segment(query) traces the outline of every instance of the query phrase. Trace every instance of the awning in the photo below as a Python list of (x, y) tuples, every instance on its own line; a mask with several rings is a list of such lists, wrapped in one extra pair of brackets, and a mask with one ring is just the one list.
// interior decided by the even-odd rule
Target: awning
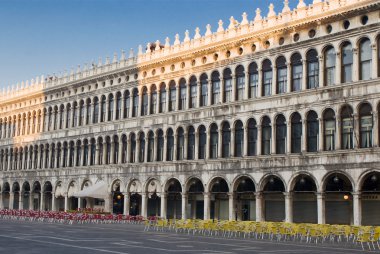
[(107, 198), (107, 184), (103, 181), (102, 181), (97, 182), (97, 183), (74, 194), (73, 196), (78, 197), (86, 197), (103, 199)]

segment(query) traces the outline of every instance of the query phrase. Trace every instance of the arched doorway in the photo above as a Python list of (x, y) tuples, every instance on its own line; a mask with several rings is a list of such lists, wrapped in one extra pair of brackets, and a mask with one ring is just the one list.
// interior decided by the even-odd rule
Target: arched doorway
[(20, 206), (19, 207), (20, 195), (20, 187), (18, 182), (14, 182), (16, 183), (13, 183), (12, 189), (13, 195), (13, 204), (11, 204), (11, 207), (14, 207), (12, 208), (18, 210)]
[(221, 178), (222, 177), (217, 177), (212, 181), (210, 189), (210, 217), (211, 219), (224, 220), (228, 220), (229, 218), (229, 202), (228, 197), (229, 187), (225, 179)]
[(161, 202), (160, 196), (161, 194), (161, 186), (160, 182), (156, 179), (151, 179), (148, 183), (146, 187), (146, 191), (148, 196), (147, 207), (147, 216), (160, 216), (161, 210), (160, 212)]
[(181, 203), (182, 197), (181, 195), (182, 189), (180, 182), (176, 179), (170, 179), (167, 184), (167, 218), (170, 219), (177, 219), (181, 218), (182, 206), (182, 201)]
[(37, 181), (35, 182), (34, 182), (32, 190), (32, 199), (31, 206), (32, 210), (39, 210), (40, 208), (40, 204), (41, 190), (41, 186), (39, 182)]
[(242, 176), (237, 180), (235, 185), (236, 187), (234, 191), (235, 205), (235, 211), (234, 218), (235, 220), (250, 221), (256, 220), (256, 214), (255, 191), (255, 185), (251, 178), (246, 176)]
[(285, 189), (283, 181), (277, 176), (271, 175), (266, 178), (264, 184), (263, 192), (264, 204), (264, 211), (265, 221), (269, 221), (280, 222), (285, 220), (285, 204), (284, 193)]
[(9, 209), (10, 190), (10, 186), (8, 182), (5, 182), (2, 190), (3, 200), (3, 205), (4, 209)]
[(327, 224), (345, 224), (349, 225), (352, 221), (352, 198), (351, 194), (352, 190), (352, 185), (349, 179), (345, 175), (338, 173), (333, 173), (326, 178), (325, 183), (325, 220)]
[(22, 209), (26, 210), (30, 209), (30, 202), (29, 204), (31, 194), (30, 193), (30, 186), (29, 182), (24, 182), (23, 186), (22, 187), (21, 195), (23, 196), (23, 200), (22, 205), (23, 205)]
[(314, 180), (310, 176), (303, 174), (297, 176), (294, 180), (294, 185), (292, 189), (292, 201), (293, 222), (298, 223), (318, 223), (318, 214), (316, 194), (317, 188)]
[(380, 208), (380, 172), (371, 172), (365, 176), (361, 186), (361, 201), (362, 221), (362, 225), (376, 225), (376, 226), (380, 225), (380, 218), (379, 214)]
[(141, 192), (142, 190), (140, 182), (136, 180), (133, 180), (131, 183), (129, 188), (130, 200), (129, 214), (133, 216), (140, 215), (141, 215), (141, 211), (142, 199)]
[(121, 191), (121, 182), (118, 180), (117, 180), (113, 183), (112, 190), (112, 196), (113, 208), (112, 210), (114, 214), (123, 214), (124, 206), (124, 196)]
[(203, 194), (204, 190), (204, 187), (201, 181), (197, 178), (193, 178), (188, 181), (188, 195), (187, 214), (187, 218), (194, 219), (203, 219), (204, 217), (204, 198)]
[(53, 189), (51, 184), (48, 180), (48, 182), (45, 182), (44, 187), (43, 194), (44, 192), (44, 198), (43, 210), (52, 210), (52, 189)]

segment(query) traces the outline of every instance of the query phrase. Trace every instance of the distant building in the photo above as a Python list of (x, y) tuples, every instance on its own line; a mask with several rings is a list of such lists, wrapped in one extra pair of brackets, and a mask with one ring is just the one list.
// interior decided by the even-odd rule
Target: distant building
[(251, 22), (244, 13), (240, 23), (231, 17), (229, 26), (224, 29), (222, 20), (214, 33), (209, 24), (203, 36), (197, 28), (193, 40), (187, 31), (182, 42), (177, 34), (174, 44), (157, 42), (148, 44), (144, 53), (141, 45), (137, 55), (114, 57), (56, 77), (41, 78), (2, 92), (0, 106), (0, 185), (1, 208), (61, 210), (82, 207), (99, 207), (112, 212), (148, 216), (156, 215), (168, 218), (213, 218), (218, 219), (380, 225), (380, 152), (379, 143), (380, 63), (380, 2), (375, 0), (315, 0), (308, 7), (301, 0), (295, 10), (290, 10), (286, 2), (281, 13), (276, 14), (271, 4), (267, 17), (262, 17), (259, 8)]

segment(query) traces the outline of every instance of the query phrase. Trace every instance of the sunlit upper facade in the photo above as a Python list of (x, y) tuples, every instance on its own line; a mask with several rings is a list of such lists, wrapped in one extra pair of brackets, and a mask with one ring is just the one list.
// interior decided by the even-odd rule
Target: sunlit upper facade
[[(0, 206), (6, 208), (64, 210), (80, 207), (100, 207), (116, 213), (173, 218), (204, 218), (350, 224), (380, 224), (376, 211), (380, 208), (380, 173), (376, 166), (379, 162), (380, 56), (380, 4), (375, 0), (317, 1), (307, 7), (301, 0), (296, 9), (290, 10), (286, 2), (281, 13), (275, 14), (272, 4), (265, 18), (258, 9), (252, 21), (244, 13), (240, 22), (231, 17), (227, 28), (221, 20), (215, 33), (208, 24), (204, 36), (196, 29), (192, 40), (187, 31), (182, 42), (177, 35), (173, 44), (167, 39), (164, 45), (157, 41), (139, 49), (136, 57), (131, 50), (128, 59), (123, 52), (120, 56), (58, 76), (42, 77), (3, 92), (0, 105), (0, 155), (1, 195)], [(104, 197), (80, 197), (85, 188), (104, 188)]]

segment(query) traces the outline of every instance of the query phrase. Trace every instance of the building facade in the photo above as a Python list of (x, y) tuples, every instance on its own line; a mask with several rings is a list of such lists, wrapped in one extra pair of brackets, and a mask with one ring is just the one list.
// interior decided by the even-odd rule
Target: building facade
[[(57, 76), (42, 77), (2, 91), (0, 106), (0, 207), (14, 209), (66, 210), (81, 207), (100, 207), (115, 213), (172, 218), (192, 218), (376, 225), (380, 225), (380, 167), (379, 129), (380, 91), (380, 4), (377, 0), (315, 0), (308, 6), (301, 0), (296, 9), (291, 10), (286, 0), (282, 11), (276, 15), (272, 4), (266, 17), (262, 17), (259, 8), (252, 22), (244, 12), (240, 22), (231, 17), (227, 29), (220, 20), (215, 33), (208, 24), (203, 36), (197, 27), (192, 40), (187, 30), (182, 42), (177, 34), (172, 45), (167, 37), (165, 44), (149, 43), (143, 52), (141, 45), (136, 57), (132, 50), (127, 58), (123, 52), (119, 59), (115, 53), (114, 58)], [(104, 197), (95, 196), (77, 197), (88, 188), (87, 193), (103, 190)]]

